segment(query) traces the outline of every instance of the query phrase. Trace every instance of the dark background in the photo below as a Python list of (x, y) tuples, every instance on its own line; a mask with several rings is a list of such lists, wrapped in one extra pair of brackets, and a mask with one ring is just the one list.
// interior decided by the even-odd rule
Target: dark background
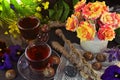
[[(120, 5), (120, 0), (93, 0), (95, 1), (105, 1), (108, 6), (111, 6)], [(87, 0), (87, 2), (91, 2), (92, 0)]]
[[(100, 1), (105, 1), (107, 3), (105, 4), (111, 7), (112, 6), (120, 5), (120, 0), (97, 0)], [(86, 0), (89, 1), (91, 0)]]

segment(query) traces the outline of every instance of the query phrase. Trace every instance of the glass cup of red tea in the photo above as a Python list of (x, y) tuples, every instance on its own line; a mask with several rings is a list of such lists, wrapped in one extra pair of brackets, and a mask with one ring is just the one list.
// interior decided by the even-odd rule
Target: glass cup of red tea
[(30, 63), (30, 68), (35, 71), (38, 72), (40, 72), (41, 70), (41, 72), (46, 68), (49, 66), (48, 63), (49, 60), (48, 60), (51, 55), (51, 47), (46, 43), (42, 44), (34, 44), (29, 46), (29, 44), (25, 51), (25, 57), (27, 58), (29, 65)]
[(19, 19), (18, 23), (18, 27), (23, 38), (28, 41), (28, 45), (29, 43), (29, 42), (35, 39), (36, 39), (37, 35), (39, 34), (40, 28), (39, 29), (40, 24), (40, 20), (37, 18), (33, 16), (27, 16), (29, 17), (24, 17)]

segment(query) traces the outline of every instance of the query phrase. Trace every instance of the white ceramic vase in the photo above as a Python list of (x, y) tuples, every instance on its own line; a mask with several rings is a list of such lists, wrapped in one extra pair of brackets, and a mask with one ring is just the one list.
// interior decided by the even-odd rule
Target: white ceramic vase
[(95, 39), (90, 41), (80, 41), (80, 44), (82, 48), (86, 51), (88, 51), (94, 53), (99, 53), (106, 49), (108, 44), (108, 41), (103, 40), (99, 40), (96, 36)]

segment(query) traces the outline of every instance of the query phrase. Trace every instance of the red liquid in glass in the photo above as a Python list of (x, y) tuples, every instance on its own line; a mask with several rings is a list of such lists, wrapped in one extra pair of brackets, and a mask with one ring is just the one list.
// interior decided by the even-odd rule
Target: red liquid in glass
[(40, 23), (38, 19), (34, 17), (28, 17), (21, 19), (18, 23), (19, 29), (21, 33), (21, 34), (24, 38), (28, 40), (32, 40), (36, 38), (37, 34), (38, 34), (40, 29), (39, 28)]
[(49, 45), (36, 45), (38, 46), (34, 46), (28, 49), (27, 48), (27, 53), (28, 59), (32, 68), (36, 69), (41, 70), (47, 67), (48, 63), (48, 58), (50, 55), (51, 54), (50, 49), (48, 46)]

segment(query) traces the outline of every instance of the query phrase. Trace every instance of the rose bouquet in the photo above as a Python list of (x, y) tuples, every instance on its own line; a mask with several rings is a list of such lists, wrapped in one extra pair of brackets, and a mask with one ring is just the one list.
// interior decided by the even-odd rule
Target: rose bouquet
[(90, 2), (86, 3), (86, 0), (80, 0), (74, 7), (74, 13), (69, 17), (68, 18), (66, 24), (66, 29), (70, 31), (75, 32), (76, 30), (77, 34), (77, 37), (80, 38), (81, 41), (94, 40), (95, 36), (99, 37), (98, 38), (98, 39), (103, 40), (112, 41), (115, 37), (115, 29), (119, 28), (120, 26), (120, 14), (119, 14), (115, 12), (110, 12), (109, 7), (105, 4), (104, 0), (103, 2), (95, 1), (97, 2)]

